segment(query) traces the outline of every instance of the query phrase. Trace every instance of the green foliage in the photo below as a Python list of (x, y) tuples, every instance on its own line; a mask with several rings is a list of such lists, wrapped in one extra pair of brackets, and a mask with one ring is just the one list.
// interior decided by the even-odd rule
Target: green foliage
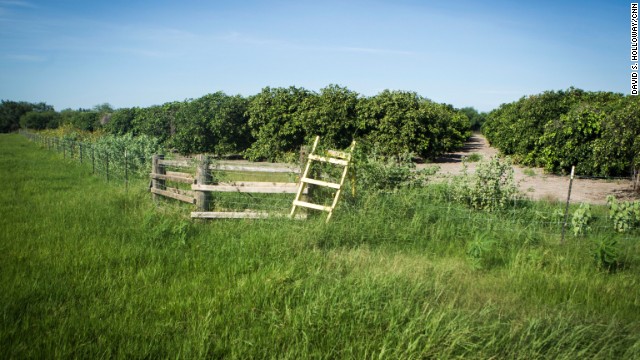
[(60, 119), (60, 115), (54, 111), (46, 111), (42, 112), (38, 111), (30, 111), (21, 116), (20, 120), (20, 124), (21, 128), (37, 130), (57, 128), (59, 125)]
[(426, 168), (421, 170), (416, 170), (412, 154), (407, 153), (392, 157), (380, 154), (380, 147), (377, 143), (372, 145), (366, 143), (359, 143), (354, 152), (352, 169), (355, 173), (358, 188), (366, 191), (395, 190), (402, 188), (420, 187), (426, 185), (429, 177), (437, 172), (437, 167)]
[(53, 108), (43, 103), (36, 104), (25, 102), (20, 102), (5, 100), (0, 103), (0, 133), (16, 131), (20, 128), (20, 120), (22, 116), (31, 111), (39, 112), (48, 111), (53, 111)]
[(181, 102), (172, 102), (161, 105), (138, 109), (135, 113), (135, 117), (132, 121), (132, 131), (133, 135), (147, 135), (158, 139), (161, 143), (165, 143), (175, 132), (176, 128), (176, 114), (183, 105)]
[(217, 155), (237, 154), (247, 149), (251, 139), (245, 114), (248, 104), (248, 100), (240, 96), (229, 96), (220, 91), (192, 101), (186, 102), (180, 107), (175, 116), (176, 131), (170, 141), (171, 146), (183, 154), (206, 153)]
[(497, 109), (488, 114), (487, 120), (483, 126), (483, 131), (492, 145), (498, 147), (505, 155), (516, 155), (517, 160), (528, 166), (540, 166), (538, 159), (541, 151), (539, 141), (544, 132), (544, 125), (549, 121), (556, 119), (570, 110), (572, 106), (584, 96), (584, 91), (572, 88), (567, 91), (547, 91), (541, 94), (523, 97), (516, 102), (502, 105)]
[(122, 108), (113, 112), (108, 121), (103, 128), (108, 132), (115, 135), (123, 135), (133, 130), (133, 124), (138, 108)]
[(511, 160), (507, 157), (503, 162), (497, 157), (492, 157), (490, 160), (481, 162), (477, 166), (475, 174), (471, 175), (468, 172), (466, 163), (463, 163), (463, 176), (453, 178), (451, 189), (451, 194), (454, 199), (475, 209), (494, 211), (506, 208), (516, 200), (519, 193), (517, 185), (514, 179), (514, 172)]
[[(118, 170), (123, 172), (126, 164), (128, 170), (131, 175), (136, 175), (140, 177), (147, 177), (150, 172), (151, 162), (152, 155), (160, 153), (162, 148), (158, 140), (155, 138), (145, 135), (134, 136), (129, 133), (121, 136), (111, 135), (102, 136), (98, 138), (93, 145), (95, 150), (95, 155), (102, 158), (109, 157), (110, 167), (114, 170)], [(125, 158), (125, 150), (126, 152), (126, 161)]]
[(101, 118), (99, 113), (95, 111), (89, 110), (80, 109), (78, 110), (66, 109), (60, 112), (61, 124), (73, 126), (75, 128), (81, 131), (94, 131), (102, 127), (100, 122)]
[(495, 258), (495, 252), (498, 251), (497, 245), (495, 240), (491, 240), (490, 238), (484, 235), (477, 235), (474, 240), (467, 244), (466, 254), (468, 259), (471, 263), (472, 267), (476, 269), (480, 269), (487, 268)]
[(432, 158), (441, 154), (461, 147), (470, 135), (468, 118), (462, 113), (456, 111), (450, 106), (434, 103), (412, 92), (391, 91), (386, 90), (375, 96), (367, 98), (359, 98), (358, 94), (336, 85), (330, 85), (318, 94), (299, 88), (266, 88), (259, 94), (251, 98), (247, 112), (252, 135), (256, 140), (245, 153), (248, 158), (254, 160), (264, 159), (273, 160), (285, 157), (287, 153), (297, 153), (301, 145), (308, 143), (318, 134), (326, 145), (340, 148), (348, 146), (354, 138), (378, 145), (379, 154), (386, 156), (397, 156), (404, 153), (414, 153), (421, 157)]
[(640, 201), (628, 202), (630, 201), (618, 202), (614, 196), (610, 195), (607, 198), (607, 202), (609, 209), (609, 216), (613, 223), (614, 230), (618, 232), (627, 232), (634, 228), (640, 227)]
[(597, 267), (608, 271), (615, 270), (619, 266), (620, 248), (616, 239), (612, 237), (601, 237), (603, 236), (594, 238), (592, 245), (591, 253), (596, 263)]
[(357, 105), (360, 99), (357, 93), (337, 85), (330, 85), (320, 90), (319, 94), (312, 93), (310, 96), (305, 97), (300, 107), (300, 118), (308, 143), (316, 135), (320, 136), (324, 145), (331, 148), (344, 148), (348, 147), (356, 134), (357, 126)]
[(566, 172), (575, 164), (577, 173), (584, 175), (604, 176), (627, 175), (630, 169), (640, 161), (637, 149), (640, 142), (640, 103), (636, 97), (606, 92), (587, 92), (577, 89), (571, 88), (566, 91), (550, 92), (522, 98), (516, 102), (505, 104), (490, 113), (483, 127), (483, 131), (493, 146), (498, 147), (504, 154), (513, 155), (515, 160), (525, 165), (544, 167), (547, 171), (559, 173)]
[(300, 115), (300, 108), (305, 99), (311, 96), (310, 92), (304, 89), (293, 87), (286, 88), (265, 88), (258, 94), (252, 97), (247, 109), (248, 121), (251, 134), (256, 140), (245, 152), (246, 157), (251, 160), (267, 160), (274, 161), (280, 158), (287, 152), (296, 152), (305, 142), (305, 135), (303, 121)]
[(479, 113), (475, 108), (471, 107), (465, 107), (458, 110), (466, 115), (469, 120), (471, 130), (475, 131), (479, 131), (486, 120), (487, 114), (483, 112)]
[(465, 157), (464, 161), (469, 162), (477, 162), (481, 160), (482, 160), (482, 155), (477, 153), (473, 153), (468, 156)]
[(468, 118), (463, 114), (455, 111), (452, 107), (434, 103), (418, 95), (414, 92), (392, 91), (386, 90), (375, 96), (361, 100), (358, 104), (358, 126), (367, 141), (379, 144), (381, 152), (386, 155), (395, 155), (405, 153), (414, 153), (425, 158), (433, 158), (443, 153), (461, 147), (470, 135)]
[(573, 213), (571, 223), (572, 221), (572, 229), (575, 236), (584, 236), (588, 232), (592, 230), (589, 225), (593, 218), (591, 211), (591, 206), (587, 203), (582, 203), (578, 209)]

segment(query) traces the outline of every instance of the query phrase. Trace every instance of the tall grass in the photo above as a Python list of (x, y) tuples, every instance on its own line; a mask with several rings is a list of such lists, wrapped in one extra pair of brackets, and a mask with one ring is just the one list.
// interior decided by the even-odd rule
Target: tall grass
[[(1, 135), (0, 140), (0, 306), (0, 353), (4, 358), (49, 357), (109, 358), (113, 357), (160, 358), (498, 358), (640, 358), (640, 250), (637, 240), (620, 237), (626, 264), (615, 272), (598, 268), (591, 257), (589, 238), (573, 238), (560, 246), (557, 224), (531, 226), (531, 219), (550, 210), (547, 204), (533, 203), (507, 214), (471, 211), (437, 197), (445, 190), (438, 188), (364, 196), (344, 203), (328, 226), (320, 216), (303, 222), (283, 220), (226, 220), (196, 223), (184, 217), (184, 211), (168, 202), (153, 203), (142, 182), (125, 189), (92, 176), (87, 169), (39, 149), (17, 135)], [(590, 236), (617, 236), (604, 231)]]

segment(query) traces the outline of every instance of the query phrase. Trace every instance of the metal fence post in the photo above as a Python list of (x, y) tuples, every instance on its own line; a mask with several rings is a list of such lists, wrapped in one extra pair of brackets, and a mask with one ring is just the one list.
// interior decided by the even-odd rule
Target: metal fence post
[(564, 221), (562, 230), (561, 243), (564, 243), (565, 237), (566, 228), (568, 219), (568, 213), (571, 194), (573, 180), (574, 178), (574, 174), (575, 166), (572, 166), (570, 180), (567, 199), (565, 210)]

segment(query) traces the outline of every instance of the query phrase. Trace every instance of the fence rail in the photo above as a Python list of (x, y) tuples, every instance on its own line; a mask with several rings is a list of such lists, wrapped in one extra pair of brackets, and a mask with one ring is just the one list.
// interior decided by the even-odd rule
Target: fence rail
[[(200, 172), (205, 177), (199, 180), (197, 174), (198, 158), (160, 159), (158, 164), (162, 170), (154, 171), (151, 166), (153, 156), (132, 156), (127, 148), (117, 154), (100, 149), (90, 142), (73, 141), (25, 131), (21, 131), (22, 135), (45, 149), (59, 153), (65, 159), (76, 161), (86, 167), (89, 173), (102, 177), (111, 182), (116, 182), (127, 186), (131, 179), (151, 179), (150, 192), (156, 197), (170, 198), (192, 205), (207, 205), (207, 211), (202, 211), (198, 208), (190, 214), (194, 218), (260, 218), (280, 216), (288, 210), (292, 203), (291, 197), (283, 196), (293, 193), (296, 186), (294, 182), (267, 181), (217, 180), (206, 177), (213, 172), (259, 172), (277, 174), (290, 174), (294, 177), (300, 177), (299, 168), (280, 164), (258, 163), (253, 164), (234, 161), (209, 162)], [(467, 199), (440, 192), (423, 191), (412, 194), (415, 202), (412, 206), (418, 209), (423, 204), (429, 204), (428, 209), (448, 214), (451, 221), (471, 221), (482, 222), (489, 227), (504, 221), (520, 221), (521, 209), (531, 207), (531, 200), (524, 198), (514, 198), (510, 207), (496, 216), (478, 218), (478, 211), (471, 209), (459, 209), (452, 212), (451, 204), (463, 202)], [(555, 208), (527, 220), (530, 227), (549, 229), (560, 234), (564, 226), (571, 226), (571, 211), (566, 211), (566, 203), (557, 198)], [(591, 214), (592, 223), (589, 227), (595, 231), (613, 229), (612, 217), (606, 209), (600, 209)], [(224, 197), (224, 194), (238, 195), (234, 198), (224, 198), (224, 204), (228, 207), (219, 211), (210, 211), (207, 204), (215, 194)], [(637, 222), (631, 224), (624, 234), (632, 238), (636, 238), (640, 229)], [(378, 197), (394, 197), (399, 195), (394, 192), (382, 193)], [(573, 210), (581, 203), (569, 198)], [(576, 175), (575, 179), (595, 179), (591, 177)], [(604, 178), (610, 180), (629, 180), (629, 178)], [(254, 209), (253, 205), (260, 205), (261, 209)], [(487, 201), (498, 201), (501, 199), (487, 199)]]
[[(268, 211), (252, 209), (241, 211), (226, 208), (213, 210), (211, 206), (214, 194), (218, 193), (271, 194), (293, 194), (297, 192), (298, 186), (296, 182), (267, 181), (225, 181), (215, 179), (212, 173), (217, 172), (284, 174), (290, 174), (298, 178), (300, 177), (300, 169), (296, 167), (268, 163), (242, 164), (218, 161), (213, 162), (210, 157), (203, 155), (188, 159), (165, 159), (163, 154), (153, 155), (151, 178), (151, 191), (154, 197), (162, 196), (196, 205), (196, 210), (191, 213), (192, 218), (206, 219), (219, 218), (247, 218), (260, 219), (275, 216), (282, 216), (287, 212), (291, 202), (284, 203), (278, 210), (274, 206)], [(189, 185), (188, 189), (179, 189), (180, 183)], [(168, 171), (169, 168), (181, 171)]]

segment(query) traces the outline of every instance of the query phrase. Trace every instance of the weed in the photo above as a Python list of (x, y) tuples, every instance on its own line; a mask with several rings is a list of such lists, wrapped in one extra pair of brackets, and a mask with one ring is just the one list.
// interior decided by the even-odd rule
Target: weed
[(514, 171), (510, 160), (501, 161), (499, 158), (495, 157), (486, 162), (482, 162), (478, 164), (475, 175), (468, 175), (466, 163), (463, 163), (463, 176), (455, 178), (451, 188), (453, 198), (472, 207), (472, 208), (490, 211), (494, 211), (507, 208), (517, 199), (519, 193), (517, 185), (514, 179)]
[(620, 250), (617, 240), (611, 237), (596, 237), (593, 241), (592, 255), (598, 268), (604, 269), (609, 271), (614, 270), (618, 267), (618, 263)]
[(640, 201), (628, 202), (630, 201), (618, 202), (614, 196), (610, 195), (607, 198), (607, 203), (609, 207), (609, 216), (612, 220), (615, 231), (620, 232), (626, 232), (640, 224)]
[(477, 153), (473, 153), (465, 157), (464, 158), (463, 160), (467, 162), (477, 162), (481, 160), (482, 160), (482, 155)]
[(468, 258), (472, 265), (476, 269), (481, 269), (486, 267), (491, 261), (495, 257), (496, 247), (496, 241), (489, 239), (487, 236), (479, 235), (475, 237), (475, 239), (468, 244), (466, 252)]
[(591, 231), (589, 224), (593, 219), (593, 217), (591, 213), (591, 209), (590, 205), (586, 203), (582, 203), (578, 209), (574, 213), (572, 217), (572, 227), (574, 236), (584, 236), (587, 232)]

